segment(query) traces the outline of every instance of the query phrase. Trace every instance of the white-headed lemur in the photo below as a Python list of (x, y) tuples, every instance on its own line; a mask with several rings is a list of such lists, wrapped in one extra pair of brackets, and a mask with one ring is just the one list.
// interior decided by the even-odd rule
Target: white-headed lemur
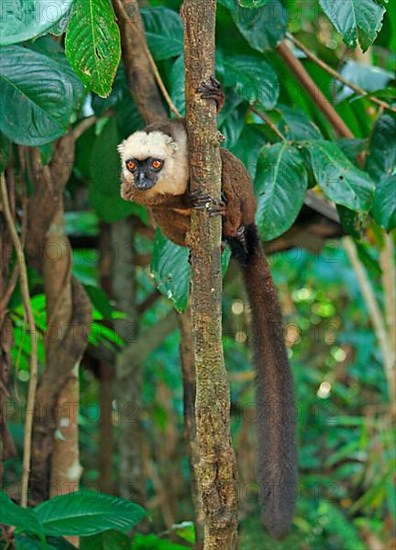
[[(222, 232), (224, 241), (229, 243), (233, 255), (240, 264), (252, 312), (251, 335), (257, 385), (258, 471), (263, 524), (273, 537), (280, 538), (288, 533), (294, 513), (297, 490), (296, 412), (292, 375), (285, 344), (280, 306), (265, 254), (259, 240), (255, 219), (257, 207), (250, 178), (243, 164), (227, 150), (221, 148), (223, 202), (212, 205), (212, 213), (221, 213), (223, 217)], [(156, 222), (167, 237), (178, 245), (186, 246), (186, 235), (189, 231), (191, 208), (202, 208), (209, 198), (189, 194), (189, 167), (186, 128), (184, 118), (156, 123), (134, 133), (119, 145), (122, 166), (121, 179), (121, 195), (124, 200), (137, 202), (150, 208)], [(202, 98), (215, 100), (219, 111), (224, 100), (222, 91), (218, 82), (212, 78), (197, 90)]]

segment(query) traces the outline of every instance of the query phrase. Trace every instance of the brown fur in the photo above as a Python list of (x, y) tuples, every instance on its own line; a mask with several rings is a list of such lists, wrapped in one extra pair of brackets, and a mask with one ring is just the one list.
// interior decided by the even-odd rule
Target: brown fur
[[(226, 204), (223, 220), (223, 238), (229, 241), (234, 255), (240, 262), (252, 312), (252, 342), (257, 383), (258, 437), (258, 469), (263, 522), (270, 534), (276, 538), (281, 538), (288, 532), (294, 513), (297, 477), (296, 464), (297, 458), (295, 434), (296, 416), (292, 377), (283, 336), (282, 317), (277, 294), (263, 249), (258, 239), (255, 218), (257, 206), (249, 176), (243, 164), (227, 150), (221, 148), (222, 172), (222, 189)], [(136, 190), (131, 182), (122, 178), (121, 195), (127, 200), (133, 200), (150, 207), (157, 223), (166, 236), (179, 245), (186, 246), (186, 236), (190, 226), (191, 201), (187, 190), (183, 195), (156, 193), (155, 186), (148, 192)], [(153, 125), (148, 129), (163, 132), (176, 139), (181, 130), (185, 131), (182, 121), (170, 121), (164, 124)]]

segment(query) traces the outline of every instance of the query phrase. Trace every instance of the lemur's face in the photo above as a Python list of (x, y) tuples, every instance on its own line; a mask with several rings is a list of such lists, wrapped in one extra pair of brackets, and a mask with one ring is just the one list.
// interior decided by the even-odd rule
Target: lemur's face
[(148, 157), (148, 158), (141, 160), (134, 158), (129, 158), (125, 160), (125, 167), (133, 176), (135, 187), (140, 190), (143, 191), (151, 189), (157, 182), (165, 163), (163, 159)]
[(177, 195), (182, 194), (187, 190), (188, 176), (188, 166), (187, 143), (185, 131), (180, 135), (177, 143), (171, 136), (158, 130), (150, 132), (144, 130), (135, 132), (120, 144), (118, 148), (121, 158), (121, 196), (126, 200), (134, 200), (134, 196), (152, 197), (157, 194), (166, 194)]

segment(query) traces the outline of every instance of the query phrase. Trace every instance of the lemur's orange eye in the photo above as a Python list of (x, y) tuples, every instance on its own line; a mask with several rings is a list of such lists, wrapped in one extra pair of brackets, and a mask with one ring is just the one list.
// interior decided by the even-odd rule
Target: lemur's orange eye
[(129, 159), (126, 163), (126, 165), (127, 169), (131, 171), (135, 169), (136, 167), (136, 163), (134, 161), (130, 160)]
[(163, 162), (159, 160), (153, 160), (151, 164), (152, 167), (156, 170), (160, 169), (162, 166)]

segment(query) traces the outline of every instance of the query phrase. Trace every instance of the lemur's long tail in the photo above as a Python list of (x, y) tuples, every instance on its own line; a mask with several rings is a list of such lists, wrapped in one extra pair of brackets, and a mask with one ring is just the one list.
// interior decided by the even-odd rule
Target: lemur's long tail
[(250, 304), (252, 319), (251, 336), (256, 372), (257, 399), (258, 465), (258, 473), (263, 523), (269, 534), (278, 540), (288, 533), (294, 515), (297, 491), (296, 409), (292, 374), (284, 341), (282, 316), (277, 294), (264, 251), (260, 243), (255, 224), (245, 227), (243, 242), (232, 239), (230, 243), (233, 254), (239, 260)]

